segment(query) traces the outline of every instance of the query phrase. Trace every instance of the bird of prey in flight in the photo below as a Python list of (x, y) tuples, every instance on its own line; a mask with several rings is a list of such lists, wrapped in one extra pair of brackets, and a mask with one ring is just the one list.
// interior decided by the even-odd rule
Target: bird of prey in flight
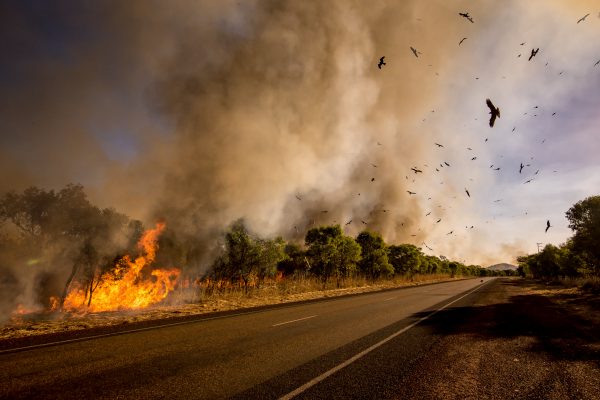
[(347, 225), (348, 225), (352, 223), (352, 219), (350, 220), (346, 223), (344, 224)]
[(375, 180), (375, 178), (373, 178), (372, 177), (371, 182), (374, 182)]
[(472, 17), (470, 16), (468, 12), (466, 13), (459, 13), (459, 15), (465, 18), (471, 22), (472, 23), (474, 23), (474, 21)]
[(469, 191), (465, 188), (465, 191), (468, 196), (469, 198), (470, 196), (470, 195)]
[(477, 159), (477, 157), (472, 157), (471, 161), (472, 159), (472, 161)]
[(411, 50), (415, 56), (416, 57), (418, 58), (418, 55), (423, 53), (421, 53), (421, 52), (411, 46), (410, 47)]
[(422, 173), (423, 171), (416, 168), (417, 167), (412, 167), (411, 169), (415, 174), (418, 173)]
[(590, 14), (589, 13), (587, 14), (578, 20), (577, 23), (583, 22)]
[(444, 147), (444, 146), (438, 143), (434, 143), (436, 146), (440, 147)]
[(453, 233), (453, 229), (452, 231), (449, 232), (445, 235), (451, 235)]
[(436, 223), (439, 223), (441, 220), (441, 218), (437, 220)]
[(531, 61), (532, 58), (537, 55), (537, 54), (539, 50), (539, 48), (535, 49), (533, 49), (531, 50), (531, 54), (528, 60), (529, 61)]
[(495, 120), (500, 117), (500, 112), (499, 108), (494, 106), (494, 105), (489, 98), (487, 100), (486, 98), (486, 103), (490, 110), (490, 114), (491, 114), (489, 122), (489, 126), (493, 128)]
[(600, 60), (598, 60), (594, 65), (594, 66), (598, 66), (600, 64)]
[(520, 168), (519, 171), (520, 175), (522, 172), (522, 168), (523, 170), (524, 166), (521, 162), (520, 164)]
[(427, 216), (431, 214), (431, 212), (429, 212), (424, 216)]
[(448, 162), (444, 161), (444, 163), (446, 166), (450, 166), (450, 164)]
[(547, 225), (545, 230), (545, 234), (551, 226), (550, 222), (551, 221), (547, 220)]
[(407, 191), (409, 195), (413, 195), (417, 193), (413, 192), (407, 190)]
[(379, 69), (381, 69), (383, 65), (387, 65), (386, 64), (384, 61), (385, 56), (382, 56), (379, 61), (378, 66)]
[(466, 37), (465, 37), (461, 39), (459, 43), (459, 47), (462, 43), (463, 42), (468, 38)]

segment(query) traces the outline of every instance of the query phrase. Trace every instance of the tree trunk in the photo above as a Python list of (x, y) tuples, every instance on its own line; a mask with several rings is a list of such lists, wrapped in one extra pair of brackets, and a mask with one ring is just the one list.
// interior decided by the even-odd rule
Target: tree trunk
[(65, 284), (60, 300), (60, 309), (62, 310), (66, 296), (67, 296), (69, 287), (79, 269), (79, 263), (74, 263), (72, 269), (71, 273), (68, 278)]

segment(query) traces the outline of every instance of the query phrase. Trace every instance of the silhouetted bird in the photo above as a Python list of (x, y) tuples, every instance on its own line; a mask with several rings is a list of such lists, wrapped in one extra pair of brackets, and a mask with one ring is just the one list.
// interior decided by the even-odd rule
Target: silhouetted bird
[(346, 223), (344, 224), (347, 225), (348, 225), (352, 223), (352, 219), (350, 220)]
[(552, 116), (556, 115), (556, 112), (554, 112), (553, 111)]
[(373, 178), (372, 177), (371, 182), (374, 182), (375, 180), (375, 178)]
[(600, 64), (600, 60), (598, 60), (594, 65), (594, 66), (598, 66)]
[(474, 23), (473, 17), (469, 16), (468, 12), (466, 13), (459, 13), (459, 15), (465, 18), (471, 22), (472, 23)]
[(451, 235), (453, 232), (453, 230), (449, 232), (448, 231), (447, 235)]
[(444, 161), (444, 163), (446, 166), (450, 166), (450, 164)]
[(423, 171), (418, 169), (414, 167), (411, 168), (411, 169), (415, 174), (418, 173), (422, 173)]
[(431, 251), (433, 251), (433, 249), (426, 245), (424, 241), (422, 244), (428, 249)]
[(300, 196), (296, 195), (295, 196), (298, 200), (302, 200)]
[(444, 146), (438, 143), (434, 143), (436, 146), (440, 147), (444, 147)]
[(463, 41), (467, 39), (467, 37), (465, 37), (461, 39), (459, 43), (459, 47), (461, 45)]
[(432, 212), (428, 212), (425, 216), (429, 216), (431, 213)]
[(539, 170), (538, 170), (533, 174), (536, 175), (539, 173)]
[(375, 168), (377, 168), (377, 165), (371, 163), (371, 167), (372, 166)]
[(529, 61), (531, 61), (532, 58), (537, 55), (537, 54), (539, 50), (539, 48), (535, 49), (533, 49), (531, 50), (531, 54), (528, 60)]
[(364, 225), (368, 225), (367, 224), (365, 221), (361, 220), (361, 221)]
[(436, 223), (437, 223), (441, 222), (441, 218), (437, 220)]
[(467, 150), (472, 150), (472, 148), (468, 147), (467, 146)]
[(522, 173), (522, 168), (523, 170), (524, 166), (521, 162), (520, 165), (519, 173)]
[(484, 142), (487, 142), (488, 141), (488, 137), (487, 139), (486, 137)]
[(465, 188), (465, 191), (468, 196), (469, 198), (470, 196), (470, 195), (469, 191)]
[(502, 168), (498, 167), (494, 169), (494, 170), (498, 171)]
[(523, 183), (525, 184), (529, 183), (534, 179), (530, 179), (526, 181)]
[(547, 219), (547, 225), (545, 231), (546, 233), (548, 230), (551, 226), (549, 219), (548, 221)]
[(409, 195), (413, 195), (417, 193), (416, 192), (412, 192), (407, 190), (407, 192)]
[(577, 23), (583, 22), (590, 14), (589, 13), (587, 14), (578, 20)]
[(381, 57), (378, 64), (378, 68), (381, 69), (383, 65), (387, 65), (386, 64), (384, 61), (385, 56)]
[(411, 46), (410, 47), (411, 50), (415, 56), (416, 57), (418, 58), (418, 55), (423, 53), (420, 52), (416, 49)]
[[(490, 99), (486, 99), (486, 103), (490, 110), (490, 115), (489, 126), (493, 128), (495, 120), (500, 117), (500, 112), (499, 108), (494, 106)], [(487, 142), (487, 137), (486, 140)]]
[(477, 157), (472, 157), (471, 161), (472, 159), (472, 161), (477, 159)]
[(522, 46), (526, 44), (526, 42), (524, 42), (520, 44)]
[(514, 132), (516, 128), (517, 127), (513, 127), (512, 132)]

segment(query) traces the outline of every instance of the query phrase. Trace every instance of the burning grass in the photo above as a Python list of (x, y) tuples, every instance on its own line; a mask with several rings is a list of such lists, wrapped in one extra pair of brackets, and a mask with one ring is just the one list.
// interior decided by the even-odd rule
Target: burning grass
[(319, 278), (307, 277), (268, 280), (259, 288), (254, 287), (247, 289), (240, 285), (233, 285), (220, 282), (204, 282), (200, 284), (181, 285), (159, 304), (142, 309), (98, 312), (94, 310), (84, 310), (80, 308), (70, 312), (14, 313), (0, 330), (0, 340), (27, 336), (78, 330), (189, 315), (195, 315), (275, 304), (369, 292), (386, 289), (452, 280), (448, 274), (437, 275), (417, 275), (410, 277), (399, 276), (392, 278), (373, 282), (361, 277), (348, 278), (340, 281), (331, 281), (324, 284)]

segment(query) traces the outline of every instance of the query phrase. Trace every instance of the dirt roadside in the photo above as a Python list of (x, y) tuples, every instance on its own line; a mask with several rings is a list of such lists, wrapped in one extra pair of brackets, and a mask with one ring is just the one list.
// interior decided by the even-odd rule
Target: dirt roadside
[(398, 389), (397, 398), (442, 399), (599, 399), (600, 378), (600, 296), (581, 293), (579, 289), (548, 285), (538, 282), (519, 279), (504, 279), (481, 291), (474, 307), (450, 309), (441, 313), (442, 323), (435, 324), (440, 340), (424, 357), (415, 364)]

